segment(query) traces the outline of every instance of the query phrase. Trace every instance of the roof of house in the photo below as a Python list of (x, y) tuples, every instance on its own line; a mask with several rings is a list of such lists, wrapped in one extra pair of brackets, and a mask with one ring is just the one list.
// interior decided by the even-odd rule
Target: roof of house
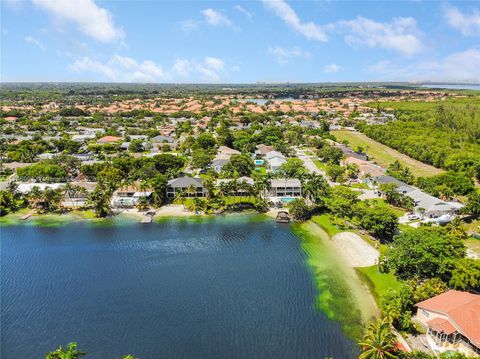
[(220, 146), (218, 149), (218, 153), (225, 154), (233, 155), (234, 154), (240, 154), (240, 152), (234, 149), (230, 148), (226, 146)]
[(268, 162), (270, 166), (278, 167), (287, 162), (285, 158), (279, 157), (274, 157), (270, 159), (269, 158)]
[(101, 138), (96, 141), (102, 143), (109, 142), (116, 142), (121, 140), (122, 139), (121, 137), (111, 136), (105, 136)]
[(212, 162), (210, 166), (222, 166), (229, 162), (231, 160), (228, 158), (215, 158)]
[(438, 332), (443, 332), (448, 335), (455, 333), (457, 331), (455, 327), (448, 320), (443, 318), (437, 317), (427, 322), (427, 325), (434, 330)]
[(282, 178), (284, 179), (272, 179), (271, 182), (271, 187), (301, 187), (301, 181), (297, 179), (288, 179)]
[(285, 157), (281, 152), (277, 151), (271, 151), (267, 153), (265, 157), (269, 160), (276, 157), (281, 158), (285, 158)]
[(256, 146), (257, 150), (256, 153), (263, 154), (265, 155), (266, 154), (269, 152), (273, 151), (273, 148), (274, 147), (263, 144), (260, 144)]
[(439, 199), (424, 192), (418, 189), (414, 189), (414, 190), (406, 194), (412, 198), (415, 202), (416, 207), (424, 208), (427, 212), (432, 211), (448, 211), (453, 209), (457, 209), (457, 206)]
[[(422, 309), (436, 312), (447, 316), (451, 324), (460, 332), (465, 336), (476, 346), (480, 348), (480, 296), (466, 292), (451, 290), (434, 297), (416, 304), (416, 306)], [(435, 322), (434, 325), (443, 325), (445, 329), (450, 329), (443, 323), (439, 323)]]
[(181, 177), (173, 179), (168, 181), (168, 186), (178, 188), (184, 188), (188, 187), (192, 185), (196, 187), (203, 187), (203, 179), (201, 178), (196, 178), (184, 176), (185, 177)]
[(377, 184), (381, 185), (382, 184), (386, 184), (393, 183), (397, 185), (397, 189), (396, 190), (403, 193), (408, 193), (414, 190), (415, 190), (415, 188), (411, 186), (410, 186), (404, 182), (397, 179), (391, 176), (387, 175), (381, 175), (373, 178)]
[[(249, 177), (244, 176), (236, 179), (237, 183), (245, 182), (246, 183), (252, 185), (254, 184), (254, 180), (253, 179)], [(217, 186), (218, 185), (222, 183), (228, 183), (234, 181), (235, 179), (226, 178), (224, 179), (218, 179), (216, 182)]]
[(174, 142), (174, 138), (170, 136), (158, 135), (151, 139), (152, 142), (157, 143), (162, 143), (166, 142), (168, 143), (172, 143)]

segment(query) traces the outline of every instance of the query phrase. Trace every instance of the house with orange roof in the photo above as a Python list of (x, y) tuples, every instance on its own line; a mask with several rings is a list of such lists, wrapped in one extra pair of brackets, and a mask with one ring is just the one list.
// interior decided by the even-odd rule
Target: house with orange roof
[(118, 142), (122, 140), (122, 138), (121, 137), (111, 136), (105, 136), (97, 140), (97, 143), (100, 144), (109, 144)]
[(451, 290), (416, 304), (418, 310), (415, 318), (427, 328), (427, 340), (432, 349), (437, 352), (452, 351), (459, 351), (466, 355), (480, 355), (480, 295), (461, 291)]

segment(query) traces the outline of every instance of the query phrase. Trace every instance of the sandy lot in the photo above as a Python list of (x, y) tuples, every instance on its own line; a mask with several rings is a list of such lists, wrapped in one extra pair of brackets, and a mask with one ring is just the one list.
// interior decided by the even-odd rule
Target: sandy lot
[(365, 267), (374, 265), (378, 262), (379, 254), (378, 250), (373, 247), (358, 235), (351, 232), (341, 232), (332, 237), (332, 240), (339, 250), (339, 251), (348, 263), (353, 267)]

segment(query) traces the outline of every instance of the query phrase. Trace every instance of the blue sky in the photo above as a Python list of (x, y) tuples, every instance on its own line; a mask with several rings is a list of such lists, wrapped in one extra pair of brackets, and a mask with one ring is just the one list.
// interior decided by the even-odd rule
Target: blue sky
[(52, 0), (1, 0), (1, 81), (86, 81), (109, 82), (210, 83), (381, 81), (461, 81), (480, 82), (480, 4), (473, 1), (296, 1), (286, 0), (232, 1)]

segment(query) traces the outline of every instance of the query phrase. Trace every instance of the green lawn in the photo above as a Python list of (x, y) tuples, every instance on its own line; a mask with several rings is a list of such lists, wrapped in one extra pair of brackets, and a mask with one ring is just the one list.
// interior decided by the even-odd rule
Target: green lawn
[(408, 166), (412, 171), (415, 176), (432, 176), (444, 172), (444, 171), (411, 158), (391, 148), (371, 139), (362, 133), (343, 130), (335, 130), (330, 133), (335, 136), (339, 142), (348, 141), (350, 147), (352, 147), (355, 151), (359, 146), (364, 148), (372, 160), (381, 166), (385, 168), (396, 160), (400, 161), (403, 165)]
[(368, 185), (367, 184), (362, 182), (363, 183), (355, 183), (351, 185), (352, 188), (363, 189), (369, 189)]
[(467, 239), (465, 243), (468, 249), (470, 250), (478, 256), (480, 256), (480, 239), (476, 239), (476, 238), (471, 237)]
[(381, 299), (381, 298), (391, 290), (398, 291), (401, 289), (404, 284), (397, 279), (393, 273), (383, 273), (379, 272), (377, 264), (369, 267), (356, 268), (357, 272), (358, 272), (361, 279), (368, 285), (375, 297), (378, 303)]
[(331, 220), (331, 216), (327, 214), (323, 214), (321, 215), (312, 217), (312, 221), (317, 224), (321, 226), (322, 229), (326, 231), (329, 236), (332, 236), (338, 233), (342, 232), (342, 230), (341, 230), (334, 225)]
[(397, 216), (399, 218), (406, 214), (407, 212), (405, 210), (390, 206), (389, 204), (385, 202), (385, 200), (381, 198), (373, 198), (366, 201), (371, 202), (376, 202), (379, 206), (383, 206), (386, 208), (390, 208)]
[(326, 171), (326, 165), (322, 162), (319, 160), (313, 160), (313, 161), (318, 168), (324, 171)]
[(260, 173), (260, 174), (265, 176), (267, 174), (266, 172), (266, 168), (262, 166), (263, 167), (256, 167), (255, 170)]

